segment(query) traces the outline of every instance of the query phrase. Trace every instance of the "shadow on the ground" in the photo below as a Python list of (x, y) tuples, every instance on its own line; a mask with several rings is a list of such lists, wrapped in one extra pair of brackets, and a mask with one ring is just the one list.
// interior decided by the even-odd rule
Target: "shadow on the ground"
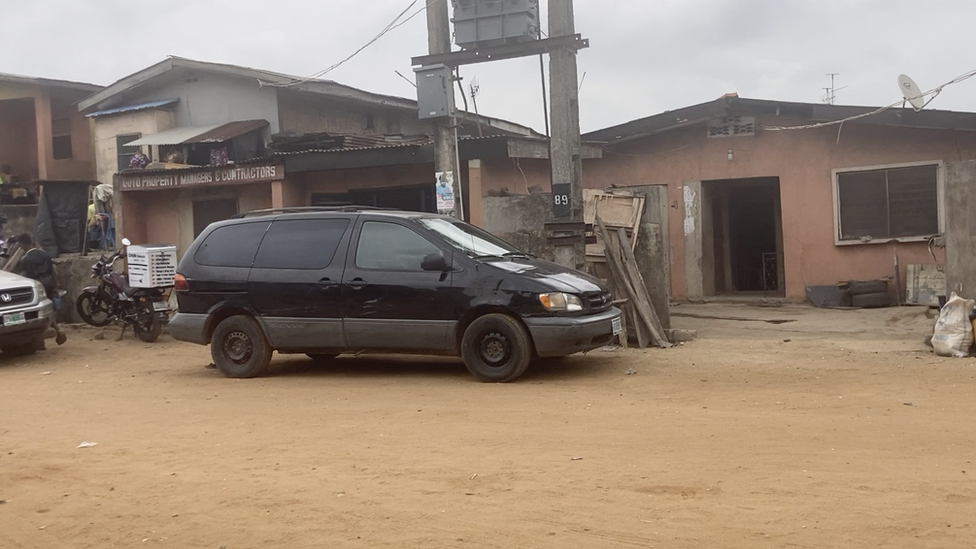
[[(358, 356), (346, 355), (330, 360), (313, 360), (301, 355), (280, 355), (275, 357), (265, 378), (278, 378), (282, 377), (318, 379), (333, 378), (367, 378), (451, 380), (478, 382), (468, 371), (460, 358), (419, 356), (367, 355)], [(575, 356), (557, 359), (545, 359), (534, 362), (518, 382), (535, 382), (589, 378), (597, 377), (605, 373), (608, 366), (607, 359), (614, 358), (607, 354), (601, 356), (594, 353), (587, 356)], [(193, 375), (201, 377), (222, 376), (218, 370), (210, 368), (194, 371)]]

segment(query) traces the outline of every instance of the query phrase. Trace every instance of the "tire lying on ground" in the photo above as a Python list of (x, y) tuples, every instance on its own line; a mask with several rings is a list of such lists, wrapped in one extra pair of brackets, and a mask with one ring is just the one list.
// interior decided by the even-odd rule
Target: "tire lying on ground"
[(852, 299), (852, 303), (855, 308), (880, 308), (889, 307), (891, 304), (891, 298), (887, 291), (883, 292), (871, 293), (866, 294), (854, 295)]
[[(884, 280), (862, 281), (856, 281), (852, 280), (848, 282), (848, 288), (852, 296), (871, 294), (888, 293), (888, 282)], [(854, 306), (857, 307), (856, 303)]]

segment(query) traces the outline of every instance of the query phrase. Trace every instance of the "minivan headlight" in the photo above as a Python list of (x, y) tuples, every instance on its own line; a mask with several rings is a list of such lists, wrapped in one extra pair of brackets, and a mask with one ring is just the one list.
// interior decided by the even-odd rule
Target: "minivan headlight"
[(539, 295), (539, 300), (543, 307), (548, 311), (583, 311), (583, 306), (581, 299), (577, 296), (571, 294), (561, 293), (548, 293)]

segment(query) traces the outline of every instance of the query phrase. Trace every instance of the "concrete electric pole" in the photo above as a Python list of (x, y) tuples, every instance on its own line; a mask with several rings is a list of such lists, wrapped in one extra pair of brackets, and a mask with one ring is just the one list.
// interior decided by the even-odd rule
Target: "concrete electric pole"
[[(454, 217), (463, 220), (463, 204), (458, 160), (456, 118), (453, 114), (448, 118), (434, 120), (434, 162), (438, 183), (446, 177), (453, 189), (454, 207)], [(426, 7), (429, 55), (450, 54), (452, 49), (448, 0), (432, 0)], [(449, 93), (453, 93), (454, 81), (450, 81)]]
[[(551, 165), (555, 211), (563, 214), (555, 221), (583, 223), (583, 195), (577, 55), (577, 48), (563, 47), (554, 49), (550, 54), (551, 151)], [(552, 39), (576, 34), (573, 0), (549, 0), (549, 35)], [(585, 245), (581, 242), (571, 246), (559, 246), (555, 248), (556, 262), (570, 268), (583, 269), (585, 261)]]

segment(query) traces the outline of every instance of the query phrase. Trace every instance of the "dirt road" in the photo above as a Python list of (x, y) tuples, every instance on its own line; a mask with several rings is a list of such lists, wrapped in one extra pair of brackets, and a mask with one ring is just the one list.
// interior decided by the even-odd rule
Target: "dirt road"
[[(675, 309), (677, 323), (700, 330), (702, 339), (669, 351), (600, 352), (534, 367), (521, 382), (508, 385), (477, 384), (457, 361), (437, 359), (343, 358), (325, 368), (298, 357), (278, 357), (276, 375), (258, 380), (229, 380), (210, 368), (208, 349), (178, 343), (166, 336), (154, 344), (91, 339), (94, 330), (74, 331), (68, 344), (25, 359), (0, 360), (0, 548), (170, 547), (175, 548), (440, 547), (666, 547), (779, 548), (783, 547), (972, 548), (976, 534), (976, 359), (937, 359), (920, 343), (931, 322), (917, 311), (826, 312), (797, 307), (683, 306)], [(93, 448), (76, 448), (82, 441), (98, 442)]]

